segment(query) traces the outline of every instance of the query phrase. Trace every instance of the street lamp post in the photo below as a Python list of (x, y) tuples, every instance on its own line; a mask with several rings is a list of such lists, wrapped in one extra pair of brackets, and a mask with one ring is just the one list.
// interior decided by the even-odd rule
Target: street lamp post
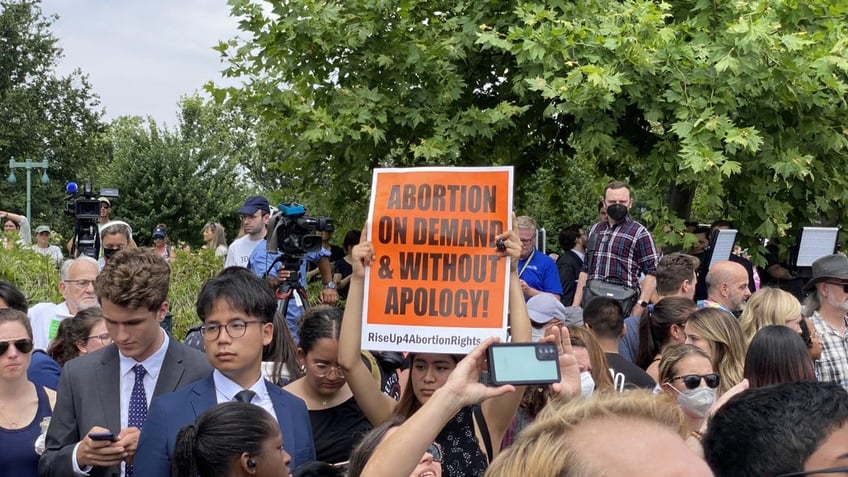
[(20, 162), (10, 158), (9, 164), (10, 168), (10, 174), (6, 180), (11, 184), (16, 184), (17, 180), (14, 171), (15, 168), (25, 168), (27, 175), (26, 206), (26, 214), (27, 220), (32, 226), (31, 211), (31, 173), (33, 168), (40, 168), (44, 170), (41, 179), (41, 183), (46, 185), (49, 181), (49, 177), (47, 176), (48, 160), (36, 161), (26, 161)]

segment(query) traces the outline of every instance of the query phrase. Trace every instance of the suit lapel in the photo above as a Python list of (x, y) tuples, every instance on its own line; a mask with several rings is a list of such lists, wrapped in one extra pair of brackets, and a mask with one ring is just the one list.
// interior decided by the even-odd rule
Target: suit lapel
[(100, 366), (97, 370), (99, 389), (99, 395), (107, 427), (113, 432), (117, 433), (121, 430), (120, 407), (120, 368), (117, 347), (113, 345), (104, 352), (100, 362)]
[(201, 413), (217, 404), (217, 397), (212, 374), (210, 374), (206, 379), (196, 382), (193, 386), (192, 392), (190, 396), (190, 404), (194, 413), (194, 418), (198, 417)]
[(285, 404), (283, 392), (279, 387), (266, 380), (266, 387), (268, 390), (270, 398), (271, 398), (279, 426), (284, 435), (284, 439), (292, 439), (295, 437), (285, 435), (287, 430), (294, 430), (294, 425), (290, 411)]
[(176, 390), (185, 371), (183, 364), (183, 351), (178, 344), (178, 340), (170, 336), (168, 347), (156, 385), (154, 389), (154, 397), (167, 393), (172, 392)]

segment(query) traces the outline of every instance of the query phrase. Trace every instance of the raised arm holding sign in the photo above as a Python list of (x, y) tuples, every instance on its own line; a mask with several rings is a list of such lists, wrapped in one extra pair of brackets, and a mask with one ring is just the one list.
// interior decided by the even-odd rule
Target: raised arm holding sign
[[(363, 318), (364, 283), (368, 267), (374, 264), (379, 250), (363, 237), (363, 241), (352, 250), (353, 272), (339, 340), (339, 360), (358, 405), (375, 427), (395, 413), (409, 417), (431, 398), (435, 392), (444, 385), (459, 359), (456, 355), (421, 352), (410, 356), (412, 364), (409, 380), (399, 403), (381, 393), (360, 357)], [(517, 391), (486, 400), (480, 405), (483, 422), (473, 423), (479, 419), (470, 407), (463, 408), (440, 433), (436, 441), (441, 444), (447, 456), (446, 461), (463, 467), (457, 469), (474, 476), (473, 468), (482, 471), (488, 463), (482, 448), (491, 447), (490, 459), (498, 453), (502, 438), (516, 411), (523, 394), (523, 388), (517, 388)], [(520, 243), (516, 231), (509, 231), (495, 236), (504, 242), (505, 250), (496, 252), (499, 261), (510, 257), (509, 313), (513, 342), (530, 342), (530, 323), (516, 269), (517, 259), (520, 252)], [(460, 434), (467, 430), (468, 425), (477, 438), (475, 442), (462, 441)], [(445, 475), (454, 475), (448, 470)]]

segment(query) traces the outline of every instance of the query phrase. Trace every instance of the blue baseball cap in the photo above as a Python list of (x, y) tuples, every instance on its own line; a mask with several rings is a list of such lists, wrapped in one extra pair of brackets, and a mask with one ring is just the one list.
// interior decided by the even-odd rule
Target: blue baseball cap
[(157, 227), (153, 229), (152, 234), (153, 238), (159, 237), (164, 238), (167, 233), (167, 232), (166, 228), (161, 227)]
[(270, 213), (270, 208), (269, 203), (265, 197), (261, 196), (249, 196), (246, 200), (243, 206), (237, 211), (239, 214), (252, 215), (258, 210), (262, 210), (266, 213)]

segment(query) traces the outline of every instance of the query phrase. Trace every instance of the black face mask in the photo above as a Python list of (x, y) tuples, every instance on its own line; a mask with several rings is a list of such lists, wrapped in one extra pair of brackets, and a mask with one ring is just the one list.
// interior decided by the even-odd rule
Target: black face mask
[(103, 254), (104, 258), (108, 260), (110, 258), (116, 253), (122, 250), (123, 249), (117, 249), (103, 248)]
[(621, 204), (614, 204), (607, 207), (607, 212), (608, 216), (617, 222), (623, 220), (628, 214), (628, 209), (625, 205)]

